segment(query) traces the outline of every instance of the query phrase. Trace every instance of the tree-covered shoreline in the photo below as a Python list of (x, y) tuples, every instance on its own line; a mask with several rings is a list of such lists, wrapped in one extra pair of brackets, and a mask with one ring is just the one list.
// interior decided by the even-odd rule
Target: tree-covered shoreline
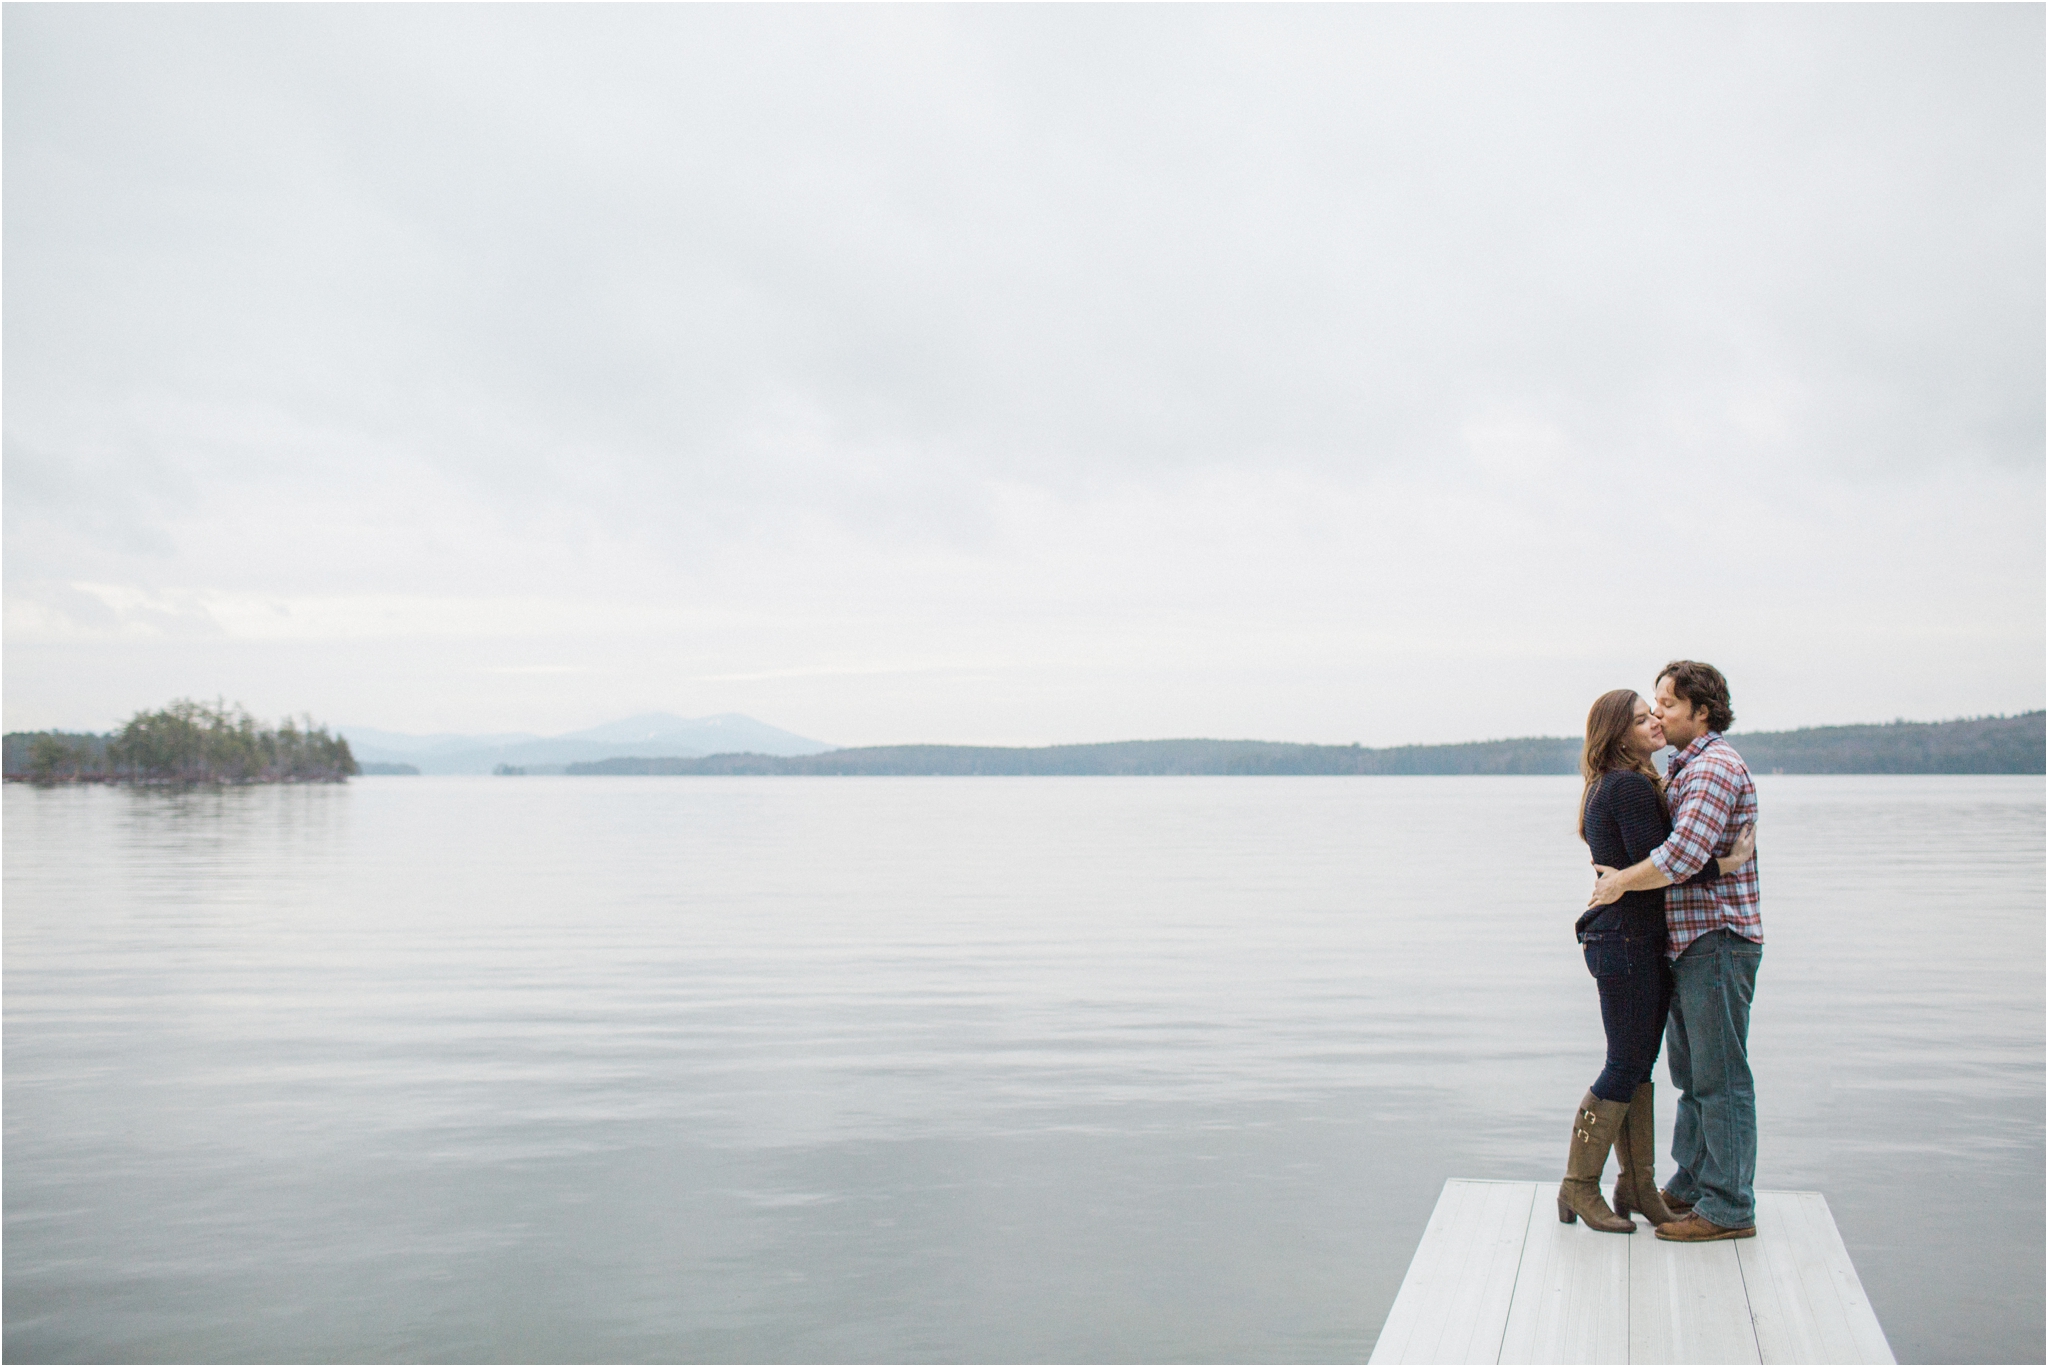
[(214, 784), (341, 782), (360, 771), (346, 739), (307, 719), (284, 718), (276, 727), (263, 726), (241, 706), (180, 699), (159, 710), (137, 712), (119, 731), (107, 734), (48, 732), (9, 732), (4, 739), (5, 779), (38, 783), (118, 783), (151, 786)]
[[(1582, 741), (1571, 737), (1533, 737), (1453, 744), (1374, 748), (1234, 740), (1188, 739), (1028, 747), (913, 745), (851, 748), (804, 756), (726, 754), (691, 758), (620, 758), (565, 766), (568, 775), (1073, 776), (1206, 775), (1528, 775), (1577, 773)], [(2016, 716), (1815, 728), (1773, 733), (1733, 733), (1728, 738), (1755, 773), (1922, 774), (2040, 774), (2048, 770), (2048, 744), (2044, 744), (2044, 712)]]

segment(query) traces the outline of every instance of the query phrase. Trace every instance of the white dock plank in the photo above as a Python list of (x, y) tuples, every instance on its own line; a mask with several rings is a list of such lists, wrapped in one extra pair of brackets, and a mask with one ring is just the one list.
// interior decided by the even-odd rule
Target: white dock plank
[(1754, 1239), (1695, 1245), (1658, 1241), (1646, 1226), (1633, 1235), (1603, 1235), (1555, 1221), (1552, 1184), (1452, 1180), (1446, 1183), (1371, 1357), (1373, 1363), (1482, 1362), (1893, 1363), (1894, 1359), (1822, 1195), (1809, 1192), (1758, 1192), (1758, 1235)]
[(1375, 1363), (1466, 1363), (1497, 1362), (1537, 1184), (1493, 1181), (1447, 1180), (1370, 1360)]
[(1628, 1363), (1628, 1308), (1629, 1244), (1651, 1235), (1647, 1226), (1639, 1226), (1636, 1235), (1600, 1234), (1582, 1224), (1563, 1224), (1554, 1215), (1554, 1188), (1538, 1187), (1498, 1361), (1512, 1363)]
[(1736, 1241), (1686, 1245), (1657, 1239), (1651, 1231), (1629, 1237), (1629, 1361), (1639, 1363), (1758, 1364), (1761, 1359), (1736, 1248)]
[(1758, 1238), (1736, 1244), (1763, 1363), (1893, 1363), (1895, 1359), (1839, 1235), (1824, 1197), (1818, 1192), (1758, 1192), (1757, 1201)]

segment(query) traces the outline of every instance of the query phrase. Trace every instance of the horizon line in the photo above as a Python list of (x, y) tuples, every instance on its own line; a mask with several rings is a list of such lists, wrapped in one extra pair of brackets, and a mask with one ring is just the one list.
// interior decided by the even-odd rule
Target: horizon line
[[(1282, 745), (1308, 748), (1390, 750), (1532, 742), (1575, 741), (1580, 737), (1556, 734), (1529, 734), (1444, 741), (1411, 741), (1369, 746), (1360, 741), (1343, 742), (1279, 740), (1256, 737), (1199, 736), (1127, 737), (1112, 740), (1036, 742), (894, 741), (841, 745), (818, 742), (827, 748), (819, 753), (915, 747), (957, 749), (1024, 750), (1066, 749), (1116, 745), (1190, 743)], [(1924, 720), (1901, 716), (1882, 722), (1832, 722), (1769, 730), (1731, 730), (1723, 734), (1731, 737), (1785, 735), (1799, 732), (1864, 727), (1946, 725), (1969, 722), (2021, 719), (2048, 711), (2048, 707)], [(576, 732), (545, 734), (530, 732), (441, 732), (413, 733), (390, 731), (386, 734), (423, 738), (430, 736), (485, 740), (508, 736), (547, 741), (575, 738)], [(5, 735), (63, 734), (68, 735), (112, 735), (120, 730), (119, 724), (104, 732), (56, 727), (7, 729)], [(736, 711), (679, 720), (700, 721), (736, 717), (779, 730), (785, 729)], [(346, 738), (346, 731), (338, 725), (315, 723), (329, 727), (338, 738)], [(732, 751), (721, 754), (749, 754), (758, 752)], [(382, 732), (385, 728), (372, 726), (364, 729)]]

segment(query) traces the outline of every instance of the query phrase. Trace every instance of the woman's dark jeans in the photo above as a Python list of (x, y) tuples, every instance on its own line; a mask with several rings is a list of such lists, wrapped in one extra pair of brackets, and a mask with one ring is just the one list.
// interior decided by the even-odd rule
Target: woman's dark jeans
[(1587, 932), (1583, 946), (1587, 964), (1596, 981), (1607, 1042), (1606, 1066), (1591, 1087), (1593, 1094), (1606, 1101), (1630, 1103), (1639, 1085), (1649, 1080), (1662, 1043), (1673, 991), (1673, 977), (1665, 955), (1666, 939), (1660, 928), (1655, 934), (1628, 934), (1621, 930)]

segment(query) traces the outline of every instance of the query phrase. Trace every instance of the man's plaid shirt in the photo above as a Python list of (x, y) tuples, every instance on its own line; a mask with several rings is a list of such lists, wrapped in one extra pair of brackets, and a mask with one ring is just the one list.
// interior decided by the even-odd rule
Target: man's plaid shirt
[(1672, 834), (1648, 857), (1672, 882), (1665, 895), (1669, 956), (1676, 958), (1697, 938), (1721, 927), (1761, 945), (1760, 893), (1756, 859), (1710, 882), (1693, 886), (1678, 886), (1712, 859), (1728, 853), (1740, 831), (1756, 821), (1757, 801), (1753, 781), (1740, 755), (1716, 732), (1708, 731), (1672, 758), (1667, 770), (1667, 794), (1673, 813)]

